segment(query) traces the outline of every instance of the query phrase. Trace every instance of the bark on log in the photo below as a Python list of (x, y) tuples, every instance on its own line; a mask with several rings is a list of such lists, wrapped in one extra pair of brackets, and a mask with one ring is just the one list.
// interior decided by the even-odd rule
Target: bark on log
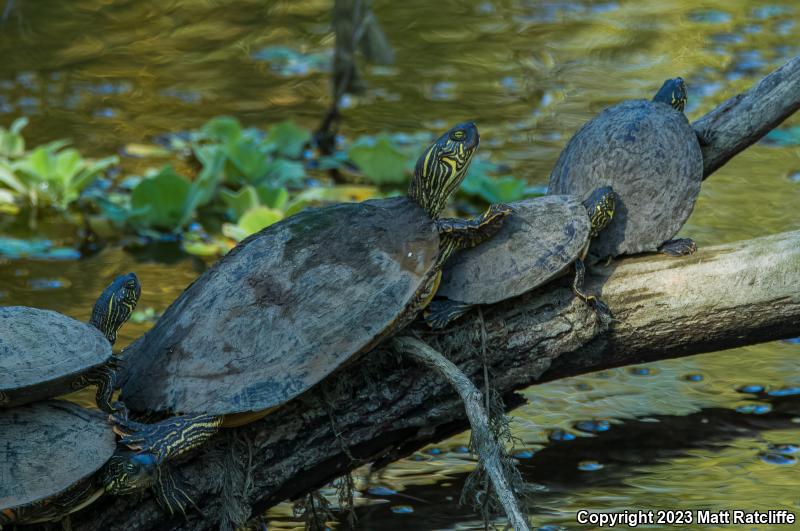
[[(800, 230), (751, 240), (702, 249), (689, 258), (649, 256), (623, 259), (593, 273), (586, 288), (600, 292), (620, 321), (604, 332), (587, 306), (574, 298), (567, 284), (556, 284), (483, 310), (487, 336), (487, 359), (494, 387), (513, 397), (512, 390), (534, 383), (606, 367), (681, 356), (800, 335)], [(138, 529), (218, 529), (220, 515), (236, 512), (229, 505), (238, 499), (247, 513), (257, 515), (278, 502), (314, 489), (363, 463), (391, 461), (466, 427), (463, 404), (442, 377), (382, 347), (342, 370), (310, 392), (258, 422), (221, 434), (212, 445), (178, 466), (205, 515), (191, 513), (188, 521), (166, 521), (151, 495), (105, 499), (73, 517), (73, 528), (89, 530)], [(474, 313), (443, 334), (418, 328), (422, 338), (445, 355), (475, 381), (482, 381), (480, 325)], [(221, 482), (215, 475), (234, 468), (234, 463), (243, 463), (247, 471)]]
[(760, 81), (746, 92), (731, 98), (692, 124), (693, 128), (708, 143), (702, 146), (705, 178), (725, 164), (735, 155), (756, 142), (800, 108), (800, 57), (795, 57)]

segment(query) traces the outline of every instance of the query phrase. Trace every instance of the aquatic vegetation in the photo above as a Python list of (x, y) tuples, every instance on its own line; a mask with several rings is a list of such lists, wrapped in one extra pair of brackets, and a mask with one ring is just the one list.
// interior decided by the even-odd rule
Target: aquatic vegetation
[(8, 129), (0, 128), (0, 195), (0, 202), (9, 203), (24, 203), (31, 206), (48, 206), (64, 210), (79, 197), (81, 192), (107, 169), (118, 162), (118, 157), (112, 156), (97, 160), (84, 158), (76, 149), (66, 147), (68, 142), (59, 140), (48, 143), (27, 151), (21, 132), (27, 123), (27, 119), (19, 118)]

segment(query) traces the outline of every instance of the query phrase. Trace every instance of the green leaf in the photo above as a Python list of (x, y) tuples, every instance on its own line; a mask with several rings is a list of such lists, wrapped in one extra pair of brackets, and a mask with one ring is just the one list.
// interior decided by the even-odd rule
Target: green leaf
[(302, 163), (281, 158), (277, 158), (267, 164), (267, 171), (263, 180), (271, 185), (296, 184), (302, 181), (305, 177), (305, 169)]
[(253, 140), (243, 139), (235, 143), (227, 146), (227, 158), (230, 163), (227, 168), (228, 172), (228, 182), (238, 182), (255, 184), (266, 178), (270, 168), (269, 157), (264, 151), (259, 143)]
[(539, 194), (537, 189), (528, 187), (526, 181), (508, 175), (494, 178), (482, 174), (474, 173), (466, 177), (462, 185), (461, 190), (468, 194), (476, 196), (488, 203), (512, 202)]
[(229, 116), (219, 116), (211, 119), (203, 126), (200, 133), (202, 138), (209, 140), (230, 144), (237, 142), (241, 138), (242, 134), (241, 126), (237, 119)]
[(240, 241), (250, 235), (279, 221), (284, 217), (282, 212), (262, 206), (260, 206), (249, 210), (240, 218), (239, 222), (235, 225), (229, 223), (223, 224), (222, 231), (224, 235), (237, 241)]
[(376, 139), (374, 145), (358, 144), (350, 148), (348, 155), (351, 161), (375, 184), (395, 184), (404, 182), (406, 178), (404, 166), (407, 158), (403, 153), (396, 149), (388, 136), (382, 135)]
[(274, 145), (278, 153), (289, 158), (298, 158), (302, 155), (303, 149), (307, 143), (311, 141), (311, 134), (308, 130), (298, 127), (292, 120), (287, 120), (271, 126), (268, 130), (265, 142), (268, 144)]
[[(223, 170), (225, 159), (225, 153), (223, 149), (218, 146), (204, 146), (195, 148), (195, 156), (202, 162), (203, 167), (192, 183), (185, 211), (185, 215), (191, 216), (195, 210), (199, 207), (209, 203), (213, 198), (220, 182), (224, 175)], [(181, 225), (188, 222), (190, 218), (182, 219)]]
[(225, 189), (220, 190), (220, 197), (228, 210), (229, 218), (237, 220), (247, 211), (260, 205), (258, 192), (253, 186), (246, 186), (235, 192)]
[(171, 231), (181, 228), (180, 224), (185, 218), (186, 205), (191, 185), (186, 178), (174, 172), (171, 166), (165, 166), (157, 175), (143, 180), (134, 188), (131, 198), (131, 206), (134, 211), (140, 211), (133, 217), (146, 228), (154, 228)]
[(289, 198), (289, 194), (287, 189), (282, 187), (278, 188), (263, 185), (256, 188), (256, 189), (260, 203), (270, 208), (282, 210), (286, 205)]

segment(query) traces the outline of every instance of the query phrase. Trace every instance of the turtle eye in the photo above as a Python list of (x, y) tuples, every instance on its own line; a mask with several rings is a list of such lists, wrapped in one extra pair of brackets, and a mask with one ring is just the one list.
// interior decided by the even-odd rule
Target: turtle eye
[(464, 140), (465, 136), (465, 133), (461, 130), (455, 130), (450, 133), (450, 139), (454, 141), (460, 141)]

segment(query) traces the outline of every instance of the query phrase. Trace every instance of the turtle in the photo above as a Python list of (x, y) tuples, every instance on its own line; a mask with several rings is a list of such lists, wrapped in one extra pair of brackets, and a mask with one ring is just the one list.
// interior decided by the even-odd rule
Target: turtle
[(55, 311), (21, 306), (0, 307), (0, 408), (12, 407), (69, 393), (91, 384), (97, 385), (96, 401), (99, 407), (108, 413), (114, 410), (111, 399), (116, 383), (116, 371), (119, 360), (112, 352), (112, 346), (116, 341), (118, 329), (127, 321), (135, 307), (141, 292), (141, 286), (135, 274), (129, 273), (115, 278), (101, 294), (94, 305), (89, 324), (83, 323)]
[[(454, 250), (479, 244), (496, 233), (511, 210), (505, 204), (492, 205), (484, 214), (469, 220), (439, 217), (450, 194), (459, 188), (479, 143), (478, 128), (470, 121), (452, 127), (426, 148), (416, 163), (407, 196), (333, 205), (303, 211), (248, 237), (201, 275), (171, 304), (151, 330), (127, 349), (129, 354), (123, 371), (121, 400), (134, 411), (155, 414), (216, 414), (219, 426), (232, 427), (251, 422), (305, 392), (342, 365), (371, 350), (379, 342), (415, 319), (435, 293), (444, 263)], [(147, 426), (131, 426), (126, 441), (154, 445)]]
[[(170, 512), (183, 511), (190, 498), (178, 485), (169, 469), (159, 459), (158, 454), (132, 450), (117, 440), (114, 421), (99, 411), (82, 407), (66, 400), (44, 400), (0, 411), (0, 479), (0, 529), (5, 524), (28, 524), (59, 520), (87, 506), (105, 493), (120, 495), (129, 494), (148, 487), (153, 488), (161, 505)], [(195, 430), (202, 426), (202, 418), (170, 418), (155, 426), (163, 430), (182, 429), (189, 423)]]
[(589, 252), (595, 259), (610, 258), (621, 255), (655, 251), (680, 257), (696, 251), (696, 244), (689, 238), (672, 239), (684, 224), (692, 211), (699, 193), (703, 175), (702, 140), (692, 128), (683, 112), (687, 98), (687, 87), (683, 79), (679, 77), (666, 80), (651, 102), (643, 99), (626, 101), (606, 109), (584, 125), (567, 143), (550, 175), (548, 193), (584, 195), (599, 186), (612, 185), (617, 195), (617, 210), (614, 218), (601, 236), (593, 241)]
[(444, 266), (441, 282), (435, 298), (424, 312), (424, 320), (433, 329), (443, 328), (467, 312), (475, 305), (492, 304), (523, 294), (567, 273), (572, 265), (576, 273), (571, 287), (577, 296), (594, 308), (602, 321), (612, 318), (605, 304), (594, 296), (583, 292), (585, 269), (583, 262), (591, 241), (606, 227), (615, 214), (615, 193), (611, 187), (600, 187), (584, 200), (579, 197), (567, 195), (548, 195), (511, 203), (512, 213), (504, 222), (502, 227), (491, 240), (475, 248), (461, 250)]

